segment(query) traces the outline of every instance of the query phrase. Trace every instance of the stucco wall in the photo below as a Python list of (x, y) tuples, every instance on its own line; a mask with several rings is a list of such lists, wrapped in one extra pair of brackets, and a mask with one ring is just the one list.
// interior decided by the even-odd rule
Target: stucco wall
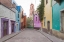
[(0, 5), (0, 39), (1, 37), (1, 18), (4, 18), (9, 19), (9, 34), (11, 34), (11, 21), (10, 20), (16, 21), (15, 20), (15, 13), (9, 9), (2, 5)]
[(56, 1), (52, 0), (52, 6), (56, 4)]
[(15, 32), (19, 31), (19, 24), (18, 19), (19, 21), (18, 16), (18, 11), (16, 10), (15, 9), (16, 13), (15, 17), (16, 19), (16, 26), (15, 24), (16, 27)]
[(15, 13), (9, 9), (5, 7), (2, 5), (0, 5), (0, 17), (5, 18), (12, 20), (16, 21), (15, 20)]
[[(38, 14), (34, 14), (34, 27), (36, 27), (40, 28), (41, 26), (41, 25)], [(37, 16), (37, 20), (36, 22), (36, 18)]]
[(52, 11), (53, 14), (52, 15), (53, 19), (52, 17), (52, 24), (53, 22), (52, 27), (54, 29), (60, 31), (60, 9), (61, 11), (64, 7), (64, 0), (61, 4), (60, 6), (57, 2), (54, 6), (53, 4)]
[(14, 8), (11, 9), (15, 12), (16, 12), (18, 11)]
[(16, 17), (15, 15), (16, 19), (16, 22), (18, 22), (18, 12), (16, 12)]
[[(17, 17), (16, 21), (18, 22), (20, 22), (21, 16), (22, 13), (20, 12), (22, 11), (21, 8), (23, 7), (19, 6), (16, 6), (16, 8), (18, 12), (18, 14), (16, 14), (16, 19)], [(18, 18), (18, 16), (19, 16), (19, 17)], [(18, 21), (18, 20), (19, 20), (20, 21)]]
[(52, 9), (51, 4), (51, 0), (48, 0), (48, 4), (46, 4), (46, 0), (44, 0), (44, 6), (45, 4), (44, 11), (44, 17), (46, 17), (46, 21), (45, 22), (46, 22), (44, 27), (44, 20), (43, 21), (43, 26), (41, 27), (46, 28), (47, 28), (47, 21), (50, 21), (50, 29), (52, 29)]
[(19, 14), (21, 14), (17, 12), (16, 15), (16, 21), (18, 24), (16, 27), (18, 30), (16, 31), (19, 31), (20, 27), (19, 25), (20, 25), (20, 16), (18, 17)]

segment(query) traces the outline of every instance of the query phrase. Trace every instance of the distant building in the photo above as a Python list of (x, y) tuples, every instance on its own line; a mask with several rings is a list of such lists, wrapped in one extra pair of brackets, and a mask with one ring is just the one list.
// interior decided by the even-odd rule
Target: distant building
[(29, 18), (31, 18), (31, 23), (30, 21), (31, 25), (30, 23), (32, 29), (34, 26), (33, 21), (34, 9), (34, 4), (31, 3), (30, 7), (30, 11)]
[(20, 21), (21, 19), (21, 29), (23, 29), (23, 19), (24, 15), (23, 17), (24, 11), (22, 7), (21, 17)]
[(16, 14), (16, 24), (17, 26), (16, 27), (18, 31), (21, 30), (21, 16), (22, 12), (21, 14), (22, 9), (21, 11), (22, 7), (20, 6), (16, 6), (16, 8), (18, 12), (18, 14)]
[(30, 17), (33, 17), (34, 11), (34, 4), (31, 4), (30, 7)]
[(34, 21), (33, 19), (34, 23), (34, 28), (36, 29), (40, 29), (41, 27), (40, 18), (39, 20), (39, 15), (38, 14), (34, 14)]
[(26, 13), (24, 13), (23, 18), (23, 28), (26, 28)]
[(27, 28), (26, 27), (26, 12), (25, 14), (23, 9), (22, 8), (22, 12), (21, 23), (21, 29)]

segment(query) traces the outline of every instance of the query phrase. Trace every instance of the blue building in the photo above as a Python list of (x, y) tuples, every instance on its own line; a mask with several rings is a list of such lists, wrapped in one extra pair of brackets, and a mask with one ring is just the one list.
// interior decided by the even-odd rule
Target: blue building
[(21, 27), (20, 20), (21, 16), (20, 18), (21, 10), (21, 6), (16, 6), (16, 10), (18, 11), (16, 14), (16, 30), (19, 31)]
[(52, 27), (53, 31), (52, 29), (53, 34), (59, 37), (64, 38), (63, 34), (64, 36), (63, 31), (64, 33), (64, 0), (53, 0), (52, 3)]

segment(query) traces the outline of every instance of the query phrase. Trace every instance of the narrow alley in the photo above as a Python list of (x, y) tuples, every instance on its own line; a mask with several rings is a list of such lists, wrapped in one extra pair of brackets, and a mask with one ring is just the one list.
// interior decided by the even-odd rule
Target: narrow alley
[(64, 0), (0, 0), (0, 42), (64, 42)]
[(23, 30), (21, 33), (14, 37), (4, 42), (52, 42), (50, 40), (40, 33), (36, 30), (34, 29), (25, 29), (27, 30)]

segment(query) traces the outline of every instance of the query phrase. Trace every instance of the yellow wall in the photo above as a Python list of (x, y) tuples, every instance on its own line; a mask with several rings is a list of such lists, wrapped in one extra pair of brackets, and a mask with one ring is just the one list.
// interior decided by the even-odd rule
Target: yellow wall
[(52, 30), (52, 9), (51, 4), (51, 0), (48, 0), (48, 3), (46, 5), (46, 0), (43, 1), (45, 1), (44, 4), (45, 4), (44, 11), (44, 17), (46, 17), (46, 26), (44, 26), (44, 18), (43, 20), (42, 24), (43, 22), (43, 26), (41, 27), (46, 28), (47, 28), (47, 21), (50, 21), (50, 27)]

